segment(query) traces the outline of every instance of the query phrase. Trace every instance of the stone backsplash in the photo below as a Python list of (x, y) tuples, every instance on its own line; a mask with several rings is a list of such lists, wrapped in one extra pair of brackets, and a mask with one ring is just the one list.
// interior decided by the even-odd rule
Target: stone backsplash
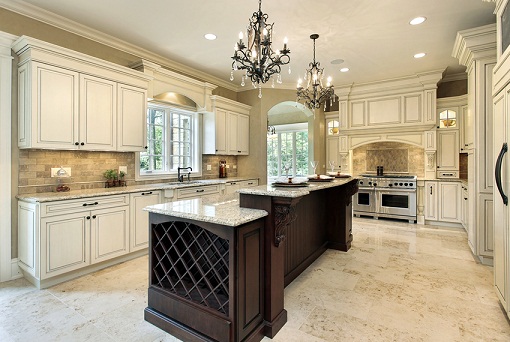
[(409, 144), (394, 142), (379, 142), (361, 146), (353, 150), (353, 174), (358, 175), (367, 172), (376, 174), (377, 166), (384, 166), (384, 173), (397, 173), (413, 175), (420, 177), (424, 177), (425, 165), (424, 149)]
[[(128, 171), (125, 179), (128, 185), (158, 183), (163, 180), (135, 181), (135, 153), (125, 152), (68, 151), (36, 150), (19, 150), (19, 161), (18, 194), (24, 194), (56, 191), (57, 178), (51, 178), (51, 168), (70, 167), (72, 176), (63, 179), (63, 183), (69, 186), (72, 190), (96, 188), (104, 187), (105, 180), (102, 173), (108, 169), (116, 169), (120, 166), (127, 166)], [(230, 156), (203, 155), (202, 162), (202, 179), (219, 178), (219, 160), (226, 160), (229, 167), (227, 171), (228, 177), (237, 177), (237, 169), (232, 166), (237, 165), (237, 156)], [(176, 181), (176, 179), (165, 179), (164, 181)], [(211, 170), (207, 171), (207, 165), (211, 165)]]

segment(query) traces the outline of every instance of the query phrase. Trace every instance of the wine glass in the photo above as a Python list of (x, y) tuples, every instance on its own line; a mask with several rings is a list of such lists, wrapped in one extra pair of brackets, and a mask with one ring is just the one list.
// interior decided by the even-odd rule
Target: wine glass
[(288, 164), (284, 164), (283, 169), (285, 170), (287, 179), (289, 178), (289, 171), (291, 168), (292, 167), (291, 164), (287, 163)]
[(314, 175), (317, 175), (316, 170), (318, 165), (318, 161), (317, 161), (313, 160), (315, 161), (310, 161), (310, 163), (314, 170)]
[(331, 161), (330, 159), (329, 164), (331, 168), (331, 173), (334, 173), (334, 169), (336, 165), (336, 161), (332, 160)]

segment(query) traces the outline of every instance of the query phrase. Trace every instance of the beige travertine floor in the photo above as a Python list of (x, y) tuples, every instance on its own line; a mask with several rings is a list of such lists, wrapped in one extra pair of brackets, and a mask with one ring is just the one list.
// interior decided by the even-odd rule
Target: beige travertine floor
[[(347, 253), (329, 250), (290, 285), (285, 290), (285, 306), (288, 311), (288, 322), (273, 340), (278, 341), (446, 341), (510, 341), (510, 325), (499, 305), (492, 286), (492, 268), (474, 262), (467, 244), (465, 232), (386, 220), (359, 219), (354, 218), (354, 241), (352, 249)], [(143, 257), (45, 290), (37, 290), (23, 279), (0, 284), (0, 341), (178, 341), (142, 319), (146, 303), (147, 272), (147, 257)]]

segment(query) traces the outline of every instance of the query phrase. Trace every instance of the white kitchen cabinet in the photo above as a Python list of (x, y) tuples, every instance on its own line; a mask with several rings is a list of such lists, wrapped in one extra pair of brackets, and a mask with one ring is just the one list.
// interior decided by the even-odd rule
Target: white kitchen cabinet
[(75, 148), (79, 138), (78, 122), (79, 118), (79, 73), (72, 71), (41, 63), (33, 62), (34, 63), (21, 65), (18, 71), (18, 108), (19, 112), (18, 123), (18, 147), (23, 148)]
[(145, 151), (147, 93), (149, 77), (143, 73), (73, 51), (31, 38), (23, 36), (13, 44), (13, 50), (19, 55), (18, 74), (18, 147), (68, 150)]
[(247, 188), (251, 187), (258, 186), (258, 179), (249, 179), (251, 180), (234, 181), (226, 182), (225, 185), (225, 194), (230, 194), (234, 193), (238, 190), (243, 188)]
[(203, 118), (203, 154), (232, 155), (249, 155), (249, 112), (251, 107), (228, 99), (217, 96), (210, 96), (213, 103), (214, 113), (204, 113)]
[(175, 191), (176, 195), (176, 200), (193, 198), (205, 196), (209, 195), (220, 194), (220, 184), (213, 184), (211, 185), (197, 186), (186, 188), (179, 188)]
[(437, 182), (430, 181), (426, 181), (424, 189), (424, 216), (425, 220), (437, 221), (439, 216), (438, 215), (438, 196), (437, 191), (438, 187)]
[(129, 253), (129, 206), (123, 206), (121, 207), (90, 211), (91, 237), (91, 264), (101, 262)]
[(144, 192), (130, 193), (130, 252), (143, 249), (148, 247), (149, 234), (148, 219), (148, 212), (143, 210), (145, 207), (161, 203), (161, 191), (146, 191)]
[(83, 213), (70, 214), (45, 218), (41, 219), (40, 244), (40, 263), (41, 267), (40, 274), (40, 278), (44, 279), (72, 271), (87, 266), (90, 262), (90, 216)]
[(433, 221), (449, 223), (460, 223), (462, 210), (461, 203), (461, 188), (460, 183), (456, 182), (426, 181), (424, 189), (424, 217), (426, 221)]
[[(129, 196), (127, 194), (37, 203), (18, 200), (18, 230), (19, 234), (18, 245), (18, 264), (26, 277), (38, 287), (46, 287), (57, 283), (116, 263), (115, 260), (108, 264), (109, 260), (126, 255), (129, 251)], [(98, 267), (90, 267), (97, 263)]]
[(133, 151), (138, 152), (145, 151), (147, 142), (146, 137), (146, 124), (147, 102), (147, 91), (148, 90), (119, 83), (117, 87), (118, 95), (117, 132), (117, 151)]
[(459, 164), (459, 131), (456, 129), (441, 129), (437, 131), (438, 150), (437, 155), (437, 166), (438, 178), (458, 178)]
[(339, 137), (337, 136), (327, 136), (326, 141), (326, 160), (328, 164), (326, 164), (327, 171), (331, 170), (329, 166), (329, 165), (329, 161), (333, 161), (335, 164), (335, 171), (340, 170), (341, 167), (339, 149)]
[(468, 192), (468, 187), (461, 184), (462, 198), (461, 203), (462, 201), (461, 207), (462, 211), (461, 212), (461, 222), (467, 233), (468, 230), (468, 221), (469, 223), (468, 216), (468, 199), (469, 201)]
[(115, 150), (116, 146), (117, 108), (117, 85), (115, 82), (92, 76), (80, 74), (80, 106), (79, 135), (78, 140), (85, 150)]
[(467, 150), (468, 145), (466, 141), (466, 132), (473, 129), (471, 128), (472, 124), (473, 123), (468, 120), (468, 108), (467, 104), (460, 107), (460, 130), (459, 141), (460, 153), (464, 153), (468, 151)]

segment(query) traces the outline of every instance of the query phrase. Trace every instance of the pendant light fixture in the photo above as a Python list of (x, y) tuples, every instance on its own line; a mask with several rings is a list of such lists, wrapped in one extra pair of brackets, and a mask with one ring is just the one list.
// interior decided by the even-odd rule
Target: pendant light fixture
[(297, 101), (303, 101), (304, 105), (313, 110), (320, 107), (323, 102), (326, 107), (326, 101), (329, 100), (331, 106), (334, 100), (335, 102), (334, 88), (331, 82), (331, 78), (328, 76), (326, 87), (324, 87), (322, 82), (324, 77), (324, 69), (320, 67), (320, 63), (316, 62), (315, 41), (319, 38), (319, 34), (313, 34), (309, 37), (313, 40), (313, 62), (309, 63), (310, 69), (307, 69), (305, 73), (304, 80), (306, 83), (306, 87), (303, 87), (301, 78), (299, 79), (297, 87)]
[(241, 31), (239, 35), (239, 40), (235, 45), (235, 50), (232, 65), (230, 80), (234, 81), (234, 71), (239, 70), (244, 70), (245, 72), (241, 80), (241, 86), (245, 86), (245, 80), (250, 80), (253, 86), (259, 89), (259, 93), (258, 97), (262, 98), (261, 86), (272, 78), (272, 86), (274, 87), (275, 80), (273, 75), (276, 75), (276, 83), (282, 83), (281, 76), (281, 66), (288, 64), (290, 61), (290, 51), (287, 47), (287, 38), (284, 39), (283, 49), (274, 51), (272, 47), (273, 31), (273, 27), (274, 23), (270, 24), (266, 23), (268, 15), (261, 12), (261, 0), (259, 0), (259, 7), (258, 11), (253, 13), (248, 25), (246, 35), (246, 45), (243, 40), (244, 35)]

